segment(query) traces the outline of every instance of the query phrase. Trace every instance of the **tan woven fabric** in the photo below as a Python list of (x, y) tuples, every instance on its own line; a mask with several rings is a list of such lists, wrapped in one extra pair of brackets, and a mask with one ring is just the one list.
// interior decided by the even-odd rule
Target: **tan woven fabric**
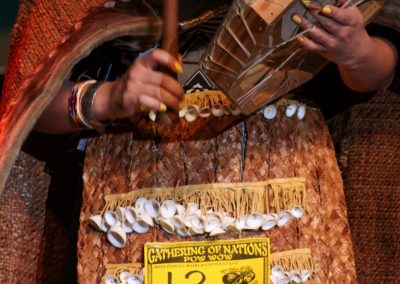
[[(92, 215), (100, 213), (105, 204), (103, 199), (105, 195), (128, 192), (138, 188), (155, 186), (164, 187), (197, 183), (215, 183), (238, 182), (240, 178), (241, 144), (241, 129), (238, 124), (221, 133), (224, 119), (219, 119), (207, 123), (207, 129), (213, 130), (214, 136), (200, 139), (193, 139), (182, 134), (188, 129), (196, 128), (196, 122), (203, 124), (201, 118), (192, 124), (184, 124), (169, 132), (169, 136), (155, 140), (149, 139), (136, 140), (135, 132), (115, 135), (105, 135), (90, 141), (85, 162), (83, 204), (81, 215), (78, 246), (78, 274), (80, 283), (98, 283), (104, 275), (106, 265), (112, 264), (143, 262), (143, 243), (150, 241), (173, 241), (178, 239), (160, 231), (152, 230), (145, 235), (130, 234), (127, 245), (122, 249), (116, 249), (107, 242), (105, 235), (95, 231), (88, 225), (88, 218)], [(305, 177), (307, 181), (307, 191), (309, 211), (303, 219), (280, 229), (272, 230), (270, 234), (263, 233), (271, 238), (272, 252), (301, 248), (310, 248), (316, 267), (316, 273), (311, 283), (356, 283), (352, 247), (347, 220), (341, 177), (336, 163), (330, 137), (322, 117), (318, 111), (310, 109), (304, 121), (286, 117), (281, 106), (279, 117), (271, 121), (267, 121), (258, 114), (247, 120), (249, 138), (244, 181), (259, 181), (271, 178), (294, 177)], [(171, 139), (173, 133), (186, 139), (181, 140)], [(242, 237), (255, 236), (257, 233), (242, 233)]]
[(346, 198), (348, 206), (349, 220), (355, 252), (357, 273), (360, 283), (398, 283), (400, 276), (398, 269), (400, 262), (400, 242), (399, 233), (400, 213), (399, 209), (400, 199), (400, 98), (399, 93), (389, 91), (374, 97), (371, 101), (357, 105), (344, 113), (334, 118), (331, 125), (334, 139), (337, 144), (339, 163), (343, 173)]

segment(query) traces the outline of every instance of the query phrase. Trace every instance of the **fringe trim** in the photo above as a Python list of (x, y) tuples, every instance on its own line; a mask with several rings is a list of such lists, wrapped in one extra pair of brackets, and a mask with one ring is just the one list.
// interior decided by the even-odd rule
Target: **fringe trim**
[(110, 264), (106, 265), (106, 272), (101, 281), (101, 283), (105, 284), (105, 278), (109, 275), (113, 275), (119, 278), (121, 272), (125, 271), (138, 275), (142, 275), (143, 264), (141, 263), (129, 263), (127, 264)]
[(180, 104), (180, 109), (184, 107), (185, 106), (191, 105), (195, 105), (199, 106), (199, 109), (207, 108), (211, 108), (216, 105), (218, 104), (223, 105), (227, 105), (232, 103), (232, 101), (225, 95), (221, 91), (217, 90), (209, 90), (207, 91), (202, 91), (193, 93), (189, 93), (185, 94), (184, 99)]
[[(303, 249), (298, 249), (280, 252), (274, 253), (270, 255), (271, 264), (270, 262), (271, 268), (277, 265), (282, 266), (285, 271), (297, 270), (298, 271), (306, 270), (314, 271), (315, 267), (312, 257), (310, 249), (306, 248), (301, 248)], [(120, 273), (124, 271), (141, 275), (142, 271), (143, 265), (142, 263), (129, 263), (127, 264), (112, 264), (106, 265), (106, 272), (103, 278), (101, 283), (105, 283), (105, 277), (109, 275), (113, 275), (119, 277)]]
[[(124, 207), (133, 206), (138, 198), (145, 197), (148, 199), (155, 199), (161, 202), (165, 200), (170, 199), (187, 207), (188, 203), (197, 203), (202, 210), (212, 210), (215, 212), (226, 212), (236, 217), (247, 215), (253, 213), (263, 213), (268, 214), (273, 206), (275, 211), (288, 210), (295, 206), (300, 206), (306, 213), (307, 209), (305, 187), (305, 178), (287, 178), (285, 179), (274, 179), (261, 182), (245, 183), (220, 183), (193, 185), (189, 185), (172, 188), (161, 188), (157, 187), (138, 189), (125, 194), (117, 194), (105, 196), (105, 205), (101, 214), (108, 210), (114, 211), (119, 206)], [(270, 199), (272, 194), (272, 201)]]
[(307, 248), (298, 249), (275, 253), (271, 254), (271, 267), (278, 266), (276, 265), (283, 267), (285, 271), (297, 270), (299, 271), (307, 269), (307, 270), (314, 271), (315, 268), (311, 253), (311, 250)]

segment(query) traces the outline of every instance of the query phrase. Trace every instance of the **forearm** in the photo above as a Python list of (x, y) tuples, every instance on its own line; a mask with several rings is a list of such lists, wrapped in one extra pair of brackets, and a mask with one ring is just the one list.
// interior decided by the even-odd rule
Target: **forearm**
[(394, 78), (394, 72), (398, 54), (394, 46), (385, 40), (377, 37), (371, 37), (365, 46), (360, 47), (360, 56), (348, 65), (338, 65), (341, 77), (344, 83), (352, 90), (360, 92), (368, 92), (375, 91), (387, 87)]
[[(69, 94), (75, 83), (66, 80), (53, 100), (43, 113), (37, 122), (34, 129), (37, 131), (52, 134), (64, 134), (78, 132), (84, 129), (83, 127), (79, 125), (70, 117), (68, 105)], [(94, 110), (96, 118), (101, 121), (111, 119), (111, 114), (109, 108), (108, 94), (109, 94), (111, 83), (104, 83), (98, 88), (94, 103)]]

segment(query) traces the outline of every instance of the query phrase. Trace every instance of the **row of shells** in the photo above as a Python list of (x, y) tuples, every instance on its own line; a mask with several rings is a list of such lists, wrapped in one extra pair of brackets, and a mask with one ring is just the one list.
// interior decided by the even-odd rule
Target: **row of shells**
[[(311, 278), (312, 274), (311, 270), (292, 270), (289, 272), (285, 271), (282, 266), (275, 266), (271, 268), (270, 276), (271, 284), (278, 284), (299, 283), (303, 283), (307, 281)], [(143, 284), (143, 277), (135, 274), (129, 273), (128, 271), (124, 271), (119, 274), (119, 278), (113, 275), (107, 275), (105, 278), (105, 284)]]
[(270, 230), (276, 226), (281, 227), (288, 223), (291, 219), (299, 219), (304, 213), (303, 209), (298, 206), (276, 213), (265, 214), (259, 213), (254, 213), (236, 218), (230, 216), (224, 212), (214, 212), (211, 210), (205, 212), (199, 208), (198, 204), (190, 202), (186, 208), (172, 200), (167, 200), (161, 203), (154, 199), (148, 199), (141, 197), (136, 200), (134, 206), (122, 207), (118, 206), (115, 211), (108, 210), (102, 215), (94, 215), (89, 218), (89, 222), (96, 230), (107, 233), (107, 238), (112, 245), (119, 248), (125, 247), (127, 234), (134, 232), (140, 234), (148, 233), (149, 229), (157, 224), (166, 232), (170, 234), (176, 234), (182, 237), (206, 234), (210, 236), (214, 236), (223, 234), (229, 231), (239, 233), (243, 230), (262, 230), (266, 231)]
[(140, 276), (136, 274), (128, 272), (129, 271), (122, 271), (119, 275), (119, 277), (117, 277), (113, 275), (107, 275), (105, 278), (105, 284), (142, 284), (144, 283), (143, 279), (143, 275)]
[[(211, 115), (215, 117), (220, 117), (226, 115), (231, 115), (235, 116), (240, 114), (241, 112), (238, 106), (232, 103), (228, 105), (226, 104), (216, 104), (211, 107), (205, 107), (201, 108), (197, 105), (193, 104), (184, 106), (179, 110), (179, 117), (184, 119), (189, 122), (193, 122), (199, 117), (203, 118), (207, 118), (211, 116)], [(156, 111), (149, 111), (149, 117), (152, 121), (156, 121)]]
[(299, 283), (303, 283), (307, 281), (312, 277), (312, 273), (311, 271), (306, 269), (301, 271), (297, 270), (292, 270), (289, 272), (285, 271), (283, 267), (279, 266), (273, 266), (271, 270), (270, 276), (271, 284), (278, 284)]
[[(303, 120), (306, 114), (306, 106), (303, 104), (299, 104), (291, 103), (286, 106), (285, 113), (285, 115), (289, 118), (294, 117), (296, 116), (299, 120)], [(278, 110), (276, 105), (272, 104), (267, 106), (261, 111), (265, 119), (270, 120), (274, 119), (276, 117)]]

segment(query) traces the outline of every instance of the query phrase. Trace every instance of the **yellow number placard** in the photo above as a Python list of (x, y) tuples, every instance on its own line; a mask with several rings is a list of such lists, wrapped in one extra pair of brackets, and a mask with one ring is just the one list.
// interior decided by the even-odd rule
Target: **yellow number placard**
[(235, 284), (239, 283), (244, 284), (269, 284), (270, 266), (270, 247), (268, 238), (253, 238), (251, 239), (221, 240), (213, 241), (182, 242), (172, 243), (149, 243), (145, 245), (145, 284)]

